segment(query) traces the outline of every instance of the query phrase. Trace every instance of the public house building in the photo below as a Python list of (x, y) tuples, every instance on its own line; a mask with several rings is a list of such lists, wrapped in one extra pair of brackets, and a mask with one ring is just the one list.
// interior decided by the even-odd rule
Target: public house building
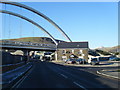
[(57, 60), (64, 60), (68, 59), (72, 56), (75, 56), (77, 58), (82, 58), (86, 60), (87, 62), (88, 60), (88, 50), (89, 46), (88, 48), (88, 42), (62, 42), (58, 44), (57, 49)]

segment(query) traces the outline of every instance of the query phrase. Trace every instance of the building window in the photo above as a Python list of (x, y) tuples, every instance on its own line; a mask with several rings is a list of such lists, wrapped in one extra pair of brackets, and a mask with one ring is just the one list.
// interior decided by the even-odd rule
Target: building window
[(74, 49), (73, 50), (72, 48), (71, 53), (74, 54)]
[(78, 54), (82, 54), (84, 52), (81, 50), (79, 50)]
[(66, 50), (66, 54), (71, 54), (73, 52), (70, 50)]
[(62, 54), (66, 54), (66, 50), (62, 50)]
[(64, 61), (67, 60), (67, 56), (62, 56), (62, 60)]
[(83, 53), (83, 50), (80, 50), (81, 53)]

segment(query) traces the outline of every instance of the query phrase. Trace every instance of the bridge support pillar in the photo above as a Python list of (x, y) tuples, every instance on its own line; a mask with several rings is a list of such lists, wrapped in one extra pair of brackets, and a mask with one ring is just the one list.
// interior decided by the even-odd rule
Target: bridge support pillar
[(27, 50), (22, 51), (24, 52), (23, 56), (24, 54), (24, 59), (25, 63), (29, 62), (30, 58), (30, 52), (31, 51)]
[(57, 51), (55, 51), (55, 59), (57, 62)]

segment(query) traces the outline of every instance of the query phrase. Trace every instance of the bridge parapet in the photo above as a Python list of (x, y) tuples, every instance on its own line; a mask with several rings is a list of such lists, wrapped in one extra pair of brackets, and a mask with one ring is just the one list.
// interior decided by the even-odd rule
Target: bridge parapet
[(58, 47), (54, 44), (43, 44), (39, 43), (25, 42), (18, 41), (6, 40), (0, 40), (0, 45), (4, 45), (17, 46), (22, 46), (20, 47), (25, 46), (30, 47), (34, 47), (47, 48), (56, 48)]

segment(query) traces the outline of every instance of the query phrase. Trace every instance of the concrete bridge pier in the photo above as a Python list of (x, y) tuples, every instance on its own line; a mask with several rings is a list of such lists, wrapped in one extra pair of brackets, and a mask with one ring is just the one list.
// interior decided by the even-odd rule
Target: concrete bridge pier
[(34, 58), (35, 52), (36, 51), (32, 51), (28, 54), (30, 54), (32, 60)]
[(57, 51), (55, 51), (55, 61), (57, 61), (58, 60), (57, 55)]
[(23, 50), (23, 54), (25, 63), (29, 62), (30, 60), (30, 51), (28, 50)]

